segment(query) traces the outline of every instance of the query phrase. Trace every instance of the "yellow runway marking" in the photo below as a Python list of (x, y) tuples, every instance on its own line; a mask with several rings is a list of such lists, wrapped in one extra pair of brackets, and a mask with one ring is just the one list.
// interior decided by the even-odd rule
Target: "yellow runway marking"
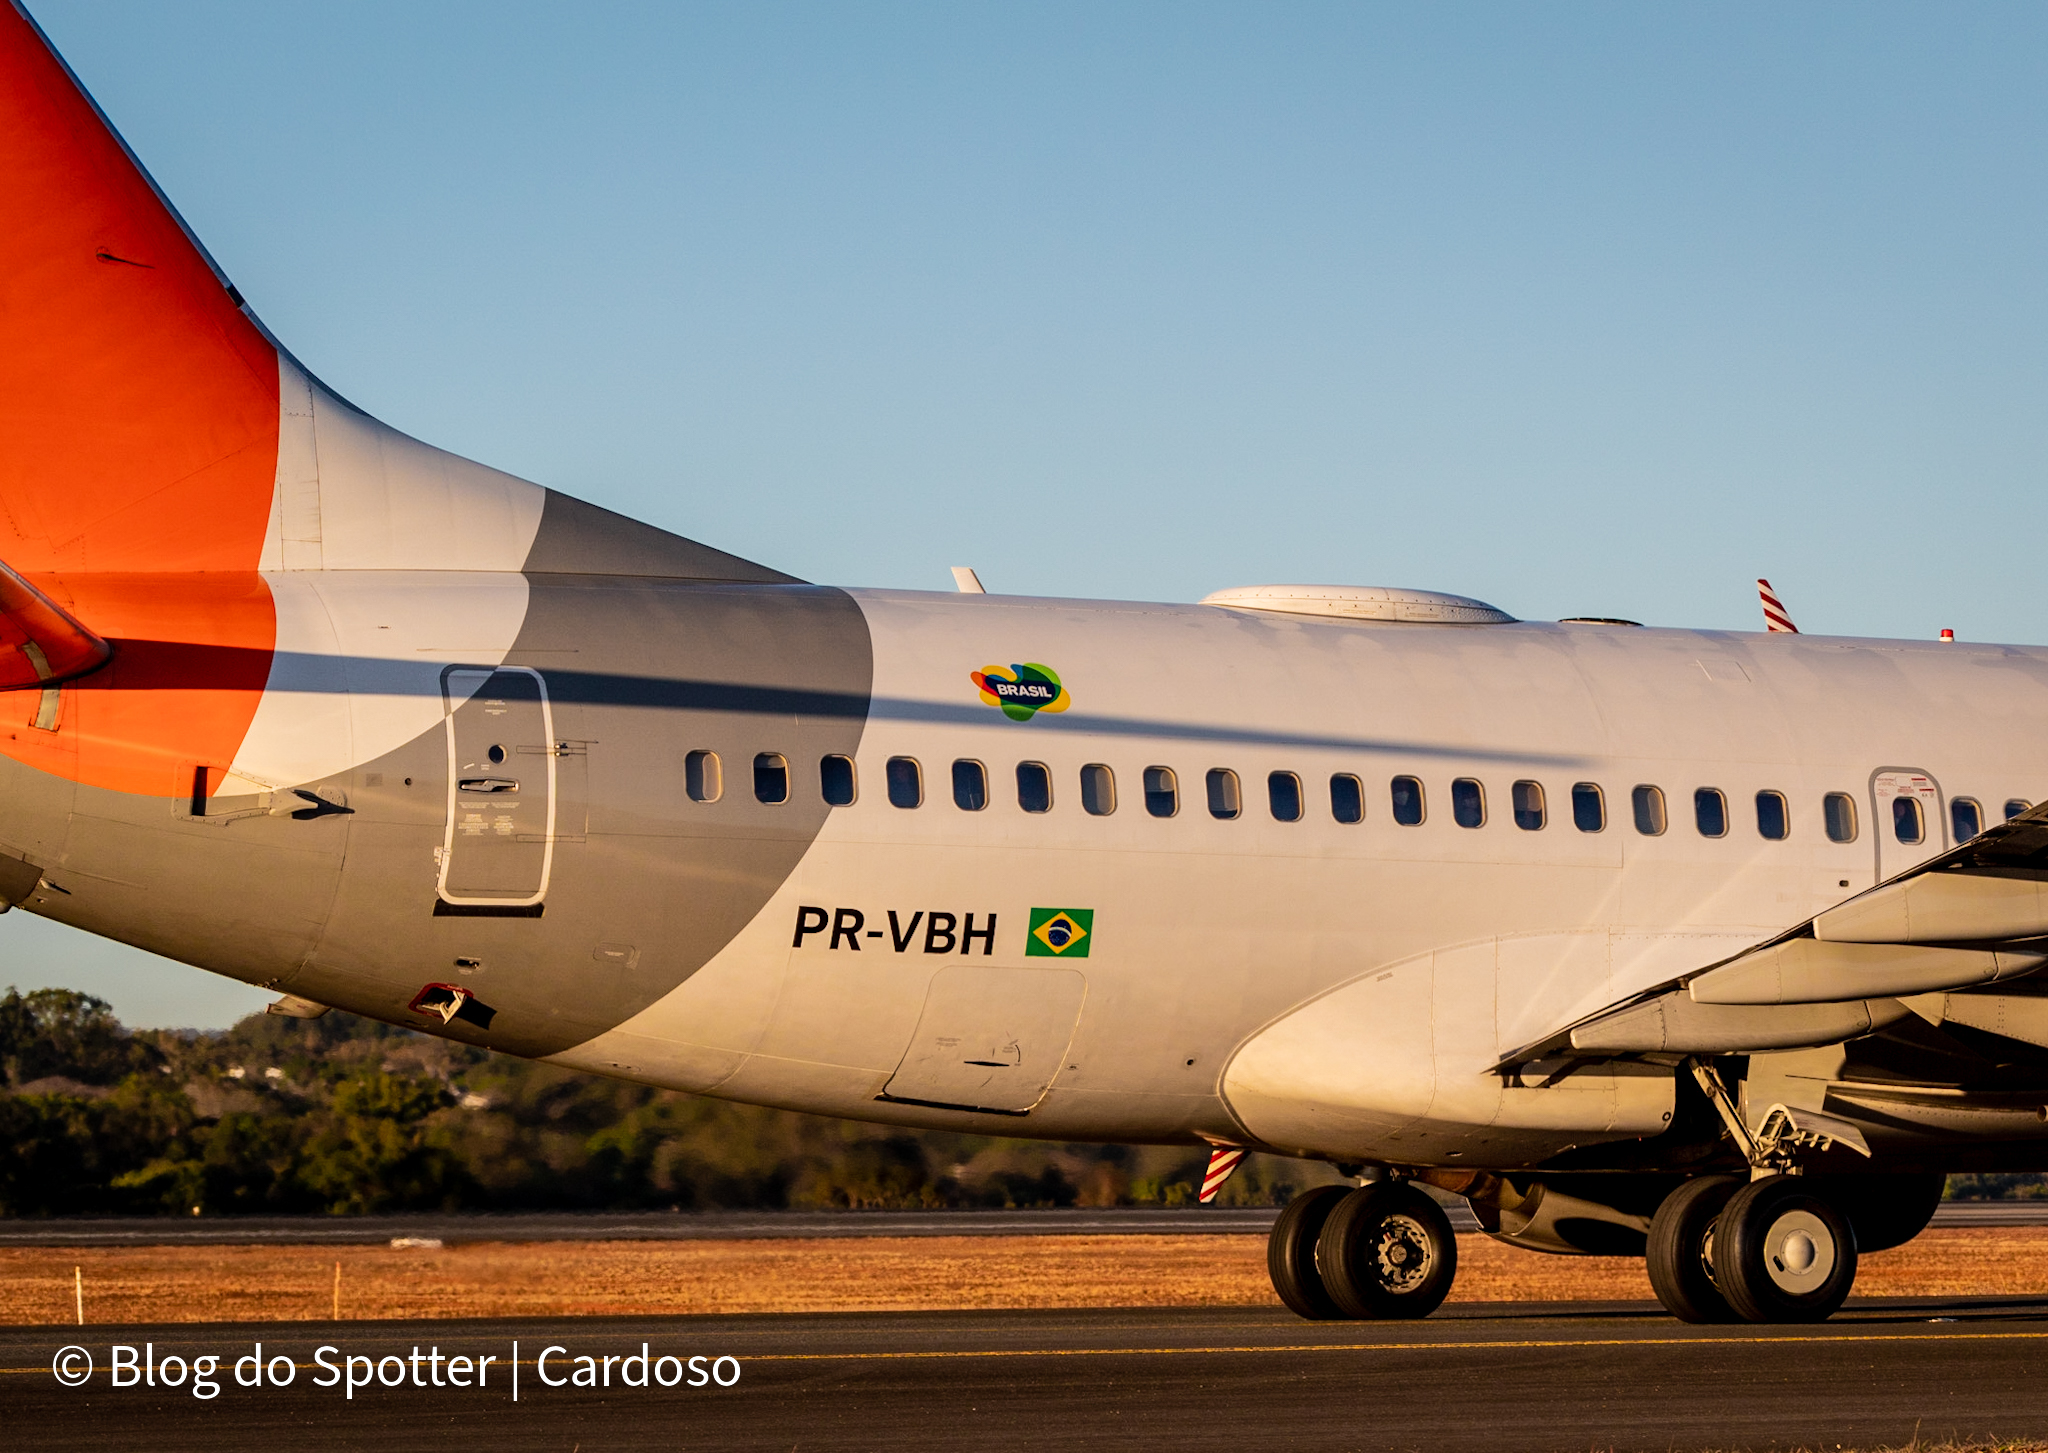
[(1793, 1343), (1852, 1343), (2030, 1339), (2048, 1339), (2048, 1331), (2024, 1332), (1851, 1334), (1828, 1336), (1763, 1335), (1743, 1337), (1708, 1337), (1439, 1341), (1373, 1343), (1124, 1348), (977, 1350), (754, 1354), (741, 1358), (751, 1362), (854, 1360), (919, 1360), (1032, 1357), (1221, 1355), (1230, 1354), (1508, 1349), (1527, 1350), (1645, 1346), (1711, 1346)]

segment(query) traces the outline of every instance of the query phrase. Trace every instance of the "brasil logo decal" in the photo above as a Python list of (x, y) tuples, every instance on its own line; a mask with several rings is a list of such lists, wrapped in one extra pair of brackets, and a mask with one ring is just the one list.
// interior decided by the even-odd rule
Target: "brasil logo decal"
[(1088, 957), (1092, 930), (1093, 909), (1032, 908), (1030, 915), (1025, 951), (1027, 957)]
[(1028, 721), (1040, 711), (1052, 713), (1065, 711), (1072, 701), (1053, 669), (1039, 663), (1024, 663), (1006, 667), (992, 664), (969, 674), (985, 704), (999, 707), (1011, 720)]

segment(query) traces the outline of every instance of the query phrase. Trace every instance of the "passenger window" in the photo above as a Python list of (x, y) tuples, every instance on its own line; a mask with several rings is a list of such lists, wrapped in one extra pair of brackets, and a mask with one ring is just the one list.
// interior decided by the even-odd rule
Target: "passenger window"
[(1982, 806), (1972, 798), (1958, 798), (1951, 801), (1951, 815), (1953, 834), (1957, 844), (1975, 837), (1983, 830)]
[(1083, 810), (1092, 815), (1103, 816), (1112, 814), (1116, 808), (1116, 801), (1114, 777), (1110, 768), (1102, 764), (1088, 764), (1080, 771)]
[(1016, 770), (1018, 800), (1020, 808), (1027, 813), (1043, 813), (1050, 810), (1052, 803), (1052, 783), (1049, 770), (1044, 763), (1032, 762), (1020, 762)]
[(1639, 834), (1653, 836), (1661, 835), (1666, 831), (1667, 823), (1665, 800), (1660, 788), (1652, 785), (1638, 785), (1631, 794), (1635, 827)]
[(1695, 813), (1697, 830), (1702, 837), (1717, 838), (1724, 836), (1727, 830), (1726, 798), (1718, 789), (1700, 788), (1695, 791)]
[(1291, 772), (1274, 772), (1269, 774), (1269, 803), (1272, 816), (1277, 820), (1287, 822), (1299, 821), (1303, 814), (1303, 802), (1300, 778)]
[(898, 808), (911, 809), (920, 807), (923, 795), (921, 767), (915, 758), (899, 756), (888, 759), (885, 772), (889, 801)]
[(1363, 788), (1360, 778), (1349, 774), (1334, 774), (1330, 780), (1331, 809), (1333, 817), (1340, 823), (1353, 824), (1362, 821), (1364, 814)]
[(2015, 798), (2007, 801), (2004, 805), (2004, 816), (2006, 820), (2010, 820), (2029, 810), (2032, 804), (2025, 800)]
[(1577, 783), (1572, 790), (1573, 823), (1579, 831), (1591, 833), (1603, 831), (1606, 824), (1604, 796), (1598, 785), (1590, 783)]
[(1146, 809), (1149, 814), (1158, 818), (1169, 818), (1177, 814), (1178, 806), (1177, 777), (1171, 769), (1159, 766), (1145, 768), (1142, 781)]
[(1893, 799), (1892, 811), (1895, 839), (1902, 844), (1912, 845), (1922, 842), (1925, 835), (1922, 809), (1918, 797), (1900, 796)]
[(779, 804), (787, 801), (789, 794), (789, 775), (786, 760), (778, 753), (760, 753), (754, 758), (754, 790), (757, 800), (765, 804)]
[(1854, 841), (1858, 834), (1855, 804), (1853, 798), (1843, 793), (1827, 793), (1823, 802), (1825, 828), (1829, 840), (1836, 843), (1849, 843)]
[(1524, 780), (1515, 783), (1512, 790), (1512, 805), (1514, 821), (1518, 828), (1531, 831), (1543, 829), (1547, 822), (1545, 795), (1540, 783)]
[(848, 756), (834, 754), (824, 756), (820, 762), (821, 791), (824, 801), (830, 806), (843, 806), (852, 804), (856, 796), (855, 765)]
[(1789, 836), (1789, 812), (1786, 798), (1779, 792), (1764, 789), (1756, 794), (1757, 825), (1760, 836), (1768, 840), (1783, 840)]
[(716, 802), (722, 794), (722, 773), (720, 759), (716, 753), (708, 750), (693, 750), (687, 754), (685, 760), (686, 792), (691, 800), (702, 803)]
[(1206, 776), (1208, 809), (1213, 817), (1224, 820), (1236, 819), (1241, 813), (1241, 801), (1239, 780), (1235, 772), (1225, 769), (1211, 769)]
[(1451, 791), (1454, 822), (1462, 828), (1477, 828), (1483, 826), (1485, 819), (1485, 808), (1483, 788), (1476, 779), (1460, 778), (1453, 781)]
[(983, 763), (969, 759), (959, 759), (952, 764), (952, 778), (953, 796), (957, 807), (965, 811), (981, 811), (987, 806), (988, 792), (986, 772)]
[(1417, 778), (1410, 776), (1395, 776), (1391, 783), (1392, 815), (1398, 825), (1418, 825), (1424, 821), (1425, 803), (1422, 784)]

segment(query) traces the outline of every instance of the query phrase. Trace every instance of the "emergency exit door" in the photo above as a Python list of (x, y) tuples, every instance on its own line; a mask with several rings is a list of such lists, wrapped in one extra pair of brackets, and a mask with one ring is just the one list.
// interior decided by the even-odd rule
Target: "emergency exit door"
[(451, 668), (443, 676), (449, 767), (448, 818), (439, 879), (439, 897), (449, 904), (512, 907), (539, 904), (547, 888), (553, 853), (557, 759), (545, 683), (536, 670), (505, 666), (497, 669)]
[(1912, 769), (1886, 768), (1873, 773), (1871, 790), (1878, 882), (1890, 878), (1944, 850), (1946, 843), (1946, 817), (1939, 785), (1930, 774)]

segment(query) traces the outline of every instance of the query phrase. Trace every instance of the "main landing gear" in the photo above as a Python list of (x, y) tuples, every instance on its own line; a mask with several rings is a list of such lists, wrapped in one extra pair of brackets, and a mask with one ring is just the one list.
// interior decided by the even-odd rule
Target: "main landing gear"
[[(1652, 1218), (1645, 1248), (1650, 1282), (1664, 1308), (1685, 1322), (1822, 1322), (1840, 1308), (1856, 1280), (1859, 1242), (1877, 1249), (1903, 1243), (1925, 1225), (1939, 1196), (1940, 1177), (1911, 1175), (1807, 1176), (1774, 1172), (1755, 1179), (1733, 1174), (1696, 1176), (1668, 1194)], [(1298, 1315), (1316, 1320), (1421, 1318), (1435, 1311), (1448, 1294), (1456, 1273), (1457, 1243), (1443, 1210), (1412, 1183), (1384, 1179), (1359, 1188), (1326, 1185), (1298, 1196), (1280, 1213), (1269, 1239), (1269, 1273), (1279, 1297)]]
[(1738, 1111), (1737, 1103), (1715, 1065), (1696, 1058), (1687, 1062), (1693, 1077), (1751, 1166), (1751, 1176), (1696, 1176), (1668, 1194), (1652, 1218), (1646, 1249), (1649, 1277), (1658, 1298), (1673, 1315), (1688, 1322), (1794, 1323), (1823, 1321), (1841, 1307), (1855, 1281), (1859, 1243), (1875, 1251), (1904, 1243), (1926, 1225), (1941, 1194), (1938, 1175), (1803, 1176), (1797, 1173), (1800, 1153), (1842, 1146), (1868, 1157), (1871, 1151), (1857, 1127), (1814, 1108), (1797, 1111), (1783, 1104), (1772, 1105), (1753, 1129)]
[(1360, 1188), (1322, 1186), (1294, 1198), (1281, 1213), (1269, 1238), (1269, 1270), (1275, 1290), (1293, 1311), (1309, 1319), (1381, 1319), (1426, 1317), (1443, 1302), (1455, 1278), (1458, 1245), (1447, 1218), (1436, 1202), (1406, 1182), (1379, 1181)]
[(1668, 1195), (1653, 1218), (1647, 1245), (1648, 1274), (1659, 1300), (1676, 1318), (1697, 1323), (1743, 1320), (1760, 1323), (1820, 1322), (1842, 1306), (1853, 1284), (1857, 1267), (1857, 1239), (1846, 1217), (1798, 1176), (1776, 1174), (1746, 1182), (1735, 1176), (1698, 1176)]

